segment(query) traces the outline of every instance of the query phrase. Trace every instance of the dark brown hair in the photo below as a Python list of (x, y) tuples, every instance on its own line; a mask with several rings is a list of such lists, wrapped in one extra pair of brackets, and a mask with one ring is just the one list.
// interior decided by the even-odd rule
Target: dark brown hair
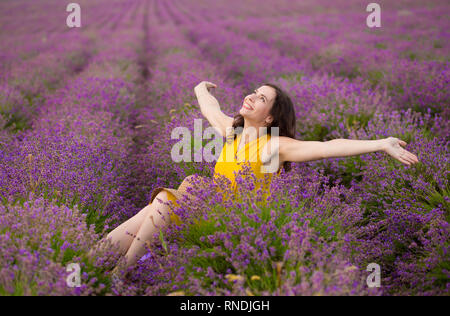
[[(264, 86), (269, 86), (276, 90), (276, 97), (270, 112), (270, 114), (273, 118), (273, 120), (267, 127), (267, 133), (270, 134), (270, 127), (279, 127), (279, 136), (284, 136), (292, 138), (295, 138), (295, 134), (296, 120), (295, 111), (292, 100), (290, 98), (287, 94), (277, 86), (269, 83), (265, 83)], [(244, 127), (244, 117), (239, 113), (234, 116), (233, 127), (235, 131), (239, 127)], [(290, 162), (287, 161), (283, 163), (284, 170), (287, 172), (291, 170)], [(235, 133), (234, 138), (238, 137)]]

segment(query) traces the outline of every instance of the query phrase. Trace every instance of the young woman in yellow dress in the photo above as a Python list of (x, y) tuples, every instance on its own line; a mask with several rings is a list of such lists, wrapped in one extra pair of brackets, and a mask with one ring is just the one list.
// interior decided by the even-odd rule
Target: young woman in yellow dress
[[(238, 114), (233, 118), (222, 113), (218, 100), (209, 92), (218, 86), (210, 82), (203, 81), (196, 86), (194, 90), (202, 113), (209, 122), (221, 135), (227, 139), (220, 156), (215, 166), (214, 177), (223, 176), (229, 179), (234, 189), (238, 190), (235, 180), (235, 175), (242, 167), (242, 162), (248, 160), (257, 179), (265, 179), (263, 186), (267, 190), (272, 174), (279, 174), (282, 168), (286, 171), (290, 171), (290, 162), (305, 162), (328, 158), (352, 156), (379, 151), (384, 151), (407, 166), (418, 162), (417, 157), (403, 148), (407, 143), (394, 137), (376, 140), (363, 140), (335, 139), (328, 141), (303, 141), (295, 139), (295, 130), (296, 120), (294, 106), (289, 96), (277, 86), (269, 83), (262, 85), (244, 98), (242, 106)], [(179, 218), (172, 212), (169, 201), (173, 201), (172, 205), (177, 205), (176, 201), (184, 194), (189, 195), (185, 190), (192, 182), (192, 176), (188, 176), (181, 184), (178, 189), (157, 187), (152, 193), (150, 203), (134, 216), (123, 223), (108, 234), (106, 238), (111, 240), (113, 244), (118, 244), (122, 254), (126, 256), (126, 265), (130, 266), (136, 263), (146, 252), (145, 246), (159, 228), (173, 221), (179, 222)], [(271, 135), (272, 127), (277, 128), (278, 135)], [(227, 152), (233, 152), (232, 158), (225, 159)], [(272, 166), (265, 169), (269, 171), (262, 172), (262, 166)], [(235, 133), (240, 129), (241, 133)]]

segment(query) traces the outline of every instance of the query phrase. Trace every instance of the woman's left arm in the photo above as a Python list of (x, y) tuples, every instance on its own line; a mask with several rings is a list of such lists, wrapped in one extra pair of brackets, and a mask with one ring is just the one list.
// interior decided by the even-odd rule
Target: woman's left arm
[(344, 157), (358, 155), (380, 151), (383, 151), (406, 165), (410, 165), (419, 162), (416, 156), (400, 146), (406, 146), (406, 142), (394, 137), (389, 137), (384, 139), (374, 140), (362, 140), (340, 139), (335, 139), (323, 142), (317, 141), (301, 141), (286, 137), (279, 137), (279, 152), (281, 161), (302, 162), (311, 161), (320, 159)]

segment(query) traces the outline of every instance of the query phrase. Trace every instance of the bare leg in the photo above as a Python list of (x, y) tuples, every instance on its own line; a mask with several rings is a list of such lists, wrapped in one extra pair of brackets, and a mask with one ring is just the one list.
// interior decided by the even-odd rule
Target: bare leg
[[(144, 208), (131, 218), (124, 222), (113, 230), (103, 239), (97, 244), (102, 244), (104, 240), (111, 238), (112, 245), (119, 244), (120, 254), (125, 255), (133, 241), (134, 237), (137, 233), (146, 215), (151, 209), (151, 204), (150, 204)], [(90, 254), (93, 255), (93, 250), (92, 248)]]
[[(155, 198), (138, 231), (126, 254), (127, 266), (128, 267), (136, 263), (146, 252), (145, 246), (147, 241), (150, 241), (155, 233), (161, 228), (169, 224), (170, 222), (169, 205), (161, 204), (169, 201), (167, 192), (161, 191)], [(158, 201), (158, 199), (162, 200), (162, 203)]]

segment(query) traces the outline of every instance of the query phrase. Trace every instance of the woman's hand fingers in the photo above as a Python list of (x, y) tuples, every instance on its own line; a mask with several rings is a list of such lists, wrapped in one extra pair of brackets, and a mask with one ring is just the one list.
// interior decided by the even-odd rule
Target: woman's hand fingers
[(418, 158), (413, 154), (405, 150), (404, 151), (400, 156), (399, 159), (400, 161), (405, 163), (406, 162), (409, 164), (407, 165), (411, 165), (419, 162)]
[(413, 163), (418, 163), (419, 161), (417, 157), (418, 156), (416, 156), (413, 154), (409, 152), (407, 152), (408, 157), (412, 162)]
[(202, 89), (206, 89), (210, 93), (213, 88), (217, 88), (217, 85), (211, 82), (207, 81), (203, 81), (199, 83), (194, 89), (196, 92), (199, 89), (204, 90)]
[(415, 163), (410, 157), (405, 155), (403, 158), (405, 160), (410, 164), (414, 164)]
[(217, 88), (217, 85), (211, 82), (205, 82), (207, 88)]
[(408, 161), (402, 158), (399, 158), (398, 160), (403, 163), (409, 166), (412, 164)]
[(410, 152), (406, 150), (404, 150), (403, 158), (409, 161), (414, 164), (415, 163), (419, 162), (418, 159), (415, 155)]
[(208, 91), (211, 92), (211, 90), (216, 88), (218, 86), (213, 83), (209, 82), (205, 82), (205, 85)]

